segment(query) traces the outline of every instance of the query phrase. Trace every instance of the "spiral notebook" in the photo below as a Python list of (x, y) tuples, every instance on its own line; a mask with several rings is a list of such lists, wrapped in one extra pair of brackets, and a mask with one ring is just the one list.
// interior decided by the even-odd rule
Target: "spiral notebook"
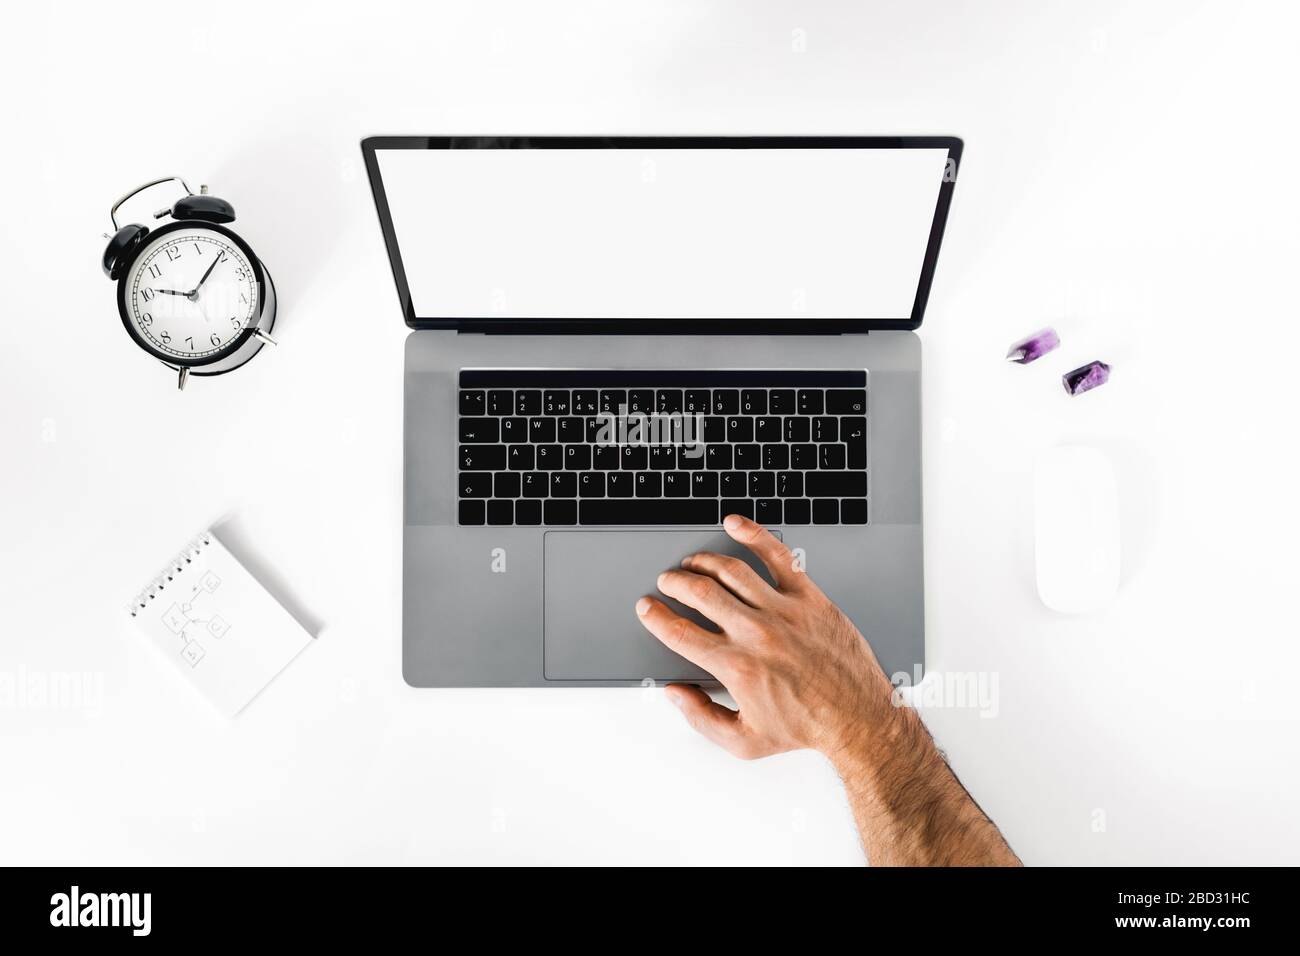
[(311, 635), (283, 608), (209, 531), (196, 536), (133, 601), (128, 609), (139, 629), (209, 701), (228, 717), (237, 714), (312, 641)]

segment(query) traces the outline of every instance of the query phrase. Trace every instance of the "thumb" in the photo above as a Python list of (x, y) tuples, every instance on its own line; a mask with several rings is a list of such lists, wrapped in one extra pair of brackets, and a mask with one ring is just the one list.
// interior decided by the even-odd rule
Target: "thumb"
[(760, 745), (741, 721), (739, 713), (713, 701), (709, 695), (699, 688), (683, 684), (670, 684), (664, 690), (671, 702), (681, 710), (688, 723), (694, 730), (734, 755), (743, 759), (753, 759), (766, 755), (768, 751)]

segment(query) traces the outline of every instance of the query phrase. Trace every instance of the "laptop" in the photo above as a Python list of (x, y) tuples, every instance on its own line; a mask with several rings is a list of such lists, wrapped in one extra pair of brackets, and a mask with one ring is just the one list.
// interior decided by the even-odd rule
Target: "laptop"
[(633, 610), (637, 597), (654, 592), (657, 575), (691, 552), (710, 548), (759, 564), (721, 531), (721, 520), (734, 511), (761, 521), (790, 546), (820, 587), (857, 623), (887, 672), (918, 680), (924, 664), (919, 327), (930, 291), (963, 144), (952, 137), (373, 137), (361, 146), (406, 325), (404, 409), (403, 673), (411, 686), (617, 686), (682, 681), (713, 685), (713, 677), (670, 651), (642, 628)]

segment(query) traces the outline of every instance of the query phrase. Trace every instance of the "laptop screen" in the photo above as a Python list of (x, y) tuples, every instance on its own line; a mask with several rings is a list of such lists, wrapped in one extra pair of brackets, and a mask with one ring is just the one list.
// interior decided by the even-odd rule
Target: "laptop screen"
[(907, 322), (914, 317), (936, 220), (941, 224), (941, 186), (953, 176), (948, 143), (926, 148), (387, 148), (375, 147), (372, 174), (378, 173), (391, 222), (390, 249), (409, 289), (408, 312), (420, 319), (566, 319), (743, 320), (862, 319)]

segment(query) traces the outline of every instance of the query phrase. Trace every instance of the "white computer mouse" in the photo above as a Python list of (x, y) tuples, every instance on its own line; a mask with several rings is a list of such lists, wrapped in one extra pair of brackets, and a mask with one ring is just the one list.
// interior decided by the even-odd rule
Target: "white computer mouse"
[(1058, 446), (1041, 452), (1035, 461), (1034, 504), (1036, 584), (1040, 598), (1049, 609), (1070, 615), (1099, 611), (1112, 601), (1118, 589), (1120, 574), (1120, 535), (1117, 480), (1112, 462), (1102, 451), (1091, 446)]

